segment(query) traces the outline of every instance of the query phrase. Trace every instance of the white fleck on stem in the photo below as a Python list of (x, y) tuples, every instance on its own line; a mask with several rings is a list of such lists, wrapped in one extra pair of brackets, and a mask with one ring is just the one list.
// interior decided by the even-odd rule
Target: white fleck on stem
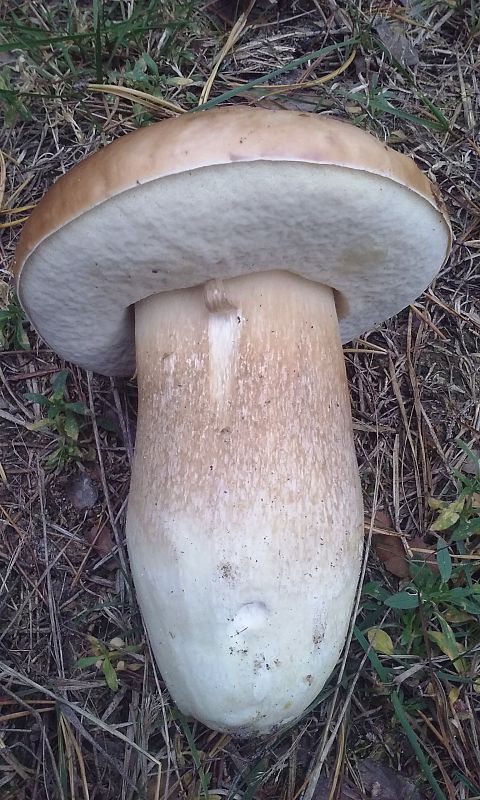
[(225, 411), (231, 395), (233, 378), (236, 370), (237, 352), (237, 346), (240, 337), (241, 313), (228, 298), (223, 281), (213, 280), (206, 283), (204, 289), (205, 305), (210, 313), (208, 322), (209, 362), (210, 394), (211, 399), (217, 406), (217, 413), (221, 416)]

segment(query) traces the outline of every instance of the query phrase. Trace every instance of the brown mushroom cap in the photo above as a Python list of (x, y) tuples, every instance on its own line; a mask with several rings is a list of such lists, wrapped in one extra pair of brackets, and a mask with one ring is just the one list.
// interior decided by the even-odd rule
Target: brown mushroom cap
[(104, 374), (131, 374), (136, 366), (132, 306), (149, 295), (198, 285), (213, 278), (226, 278), (268, 270), (287, 270), (332, 287), (336, 292), (342, 341), (348, 341), (401, 310), (422, 293), (444, 263), (451, 247), (451, 230), (446, 212), (435, 187), (409, 157), (395, 152), (374, 137), (344, 122), (312, 114), (236, 107), (191, 114), (158, 123), (121, 138), (82, 162), (59, 180), (37, 206), (25, 226), (16, 252), (15, 269), (20, 301), (42, 337), (63, 357)]

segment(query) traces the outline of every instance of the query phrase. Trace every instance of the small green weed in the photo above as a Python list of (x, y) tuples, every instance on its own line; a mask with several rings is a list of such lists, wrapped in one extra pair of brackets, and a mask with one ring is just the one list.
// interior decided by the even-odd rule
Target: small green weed
[(30, 349), (30, 343), (25, 329), (26, 319), (22, 309), (15, 294), (12, 293), (8, 299), (5, 307), (0, 309), (0, 350), (6, 350), (10, 349), (19, 350), (26, 350)]
[(68, 402), (65, 397), (68, 374), (68, 370), (62, 370), (56, 374), (52, 380), (52, 393), (47, 398), (44, 394), (26, 393), (25, 398), (33, 402), (37, 403), (47, 411), (47, 416), (29, 426), (31, 430), (38, 430), (44, 428), (49, 428), (56, 433), (56, 443), (53, 451), (49, 453), (45, 460), (45, 465), (49, 470), (64, 467), (73, 461), (81, 461), (87, 457), (88, 453), (79, 447), (78, 441), (83, 418), (90, 413), (85, 404), (80, 402)]
[[(445, 795), (428, 760), (422, 744), (415, 732), (415, 723), (428, 711), (430, 694), (433, 698), (439, 685), (452, 708), (461, 698), (461, 692), (470, 690), (480, 695), (480, 674), (475, 652), (480, 640), (480, 585), (477, 580), (480, 569), (479, 539), (480, 535), (480, 462), (462, 441), (461, 446), (475, 462), (475, 472), (472, 478), (456, 472), (457, 496), (453, 501), (430, 500), (431, 507), (436, 510), (437, 516), (430, 528), (430, 535), (436, 539), (429, 558), (414, 556), (408, 560), (410, 577), (400, 582), (398, 592), (389, 593), (381, 581), (373, 581), (363, 586), (363, 604), (364, 626), (355, 630), (357, 641), (369, 655), (370, 662), (382, 685), (382, 693), (389, 695), (396, 717), (409, 741), (425, 776), (438, 800), (445, 800)], [(396, 678), (407, 669), (415, 671), (416, 681), (426, 679), (423, 693), (409, 691), (409, 680), (402, 681), (399, 689)], [(459, 780), (468, 779), (460, 770)]]
[(431, 643), (450, 659), (455, 670), (461, 674), (469, 674), (469, 664), (462, 656), (470, 641), (480, 639), (480, 586), (475, 578), (480, 566), (480, 554), (477, 559), (474, 555), (480, 533), (480, 476), (478, 472), (473, 479), (457, 473), (458, 497), (452, 502), (430, 499), (430, 505), (438, 512), (437, 517), (430, 529), (436, 536), (436, 563), (411, 559), (409, 564), (411, 580), (397, 593), (383, 597), (384, 604), (395, 611), (402, 630), (398, 645), (407, 653), (423, 657), (430, 656)]
[(134, 61), (127, 60), (124, 67), (121, 71), (117, 70), (111, 70), (108, 74), (108, 82), (121, 85), (123, 79), (129, 87), (140, 90), (146, 91), (152, 93), (165, 79), (160, 76), (157, 64), (147, 52), (143, 52), (141, 56)]
[(88, 636), (90, 647), (91, 655), (78, 659), (75, 665), (77, 669), (85, 669), (94, 665), (98, 668), (102, 670), (105, 680), (106, 685), (113, 691), (117, 691), (119, 687), (119, 681), (118, 672), (125, 670), (132, 671), (136, 671), (142, 668), (142, 664), (138, 662), (129, 663), (125, 662), (125, 657), (131, 654), (140, 652), (141, 647), (137, 645), (126, 645), (120, 637), (113, 638), (107, 645), (95, 637)]
[(0, 72), (0, 107), (4, 107), (4, 123), (6, 127), (12, 127), (18, 117), (23, 120), (30, 120), (30, 113), (15, 91), (12, 81), (12, 72), (8, 67), (4, 67)]
[(196, 745), (189, 723), (183, 714), (179, 710), (175, 710), (174, 716), (179, 722), (189, 745), (193, 760), (199, 776), (199, 784), (196, 788), (196, 797), (208, 799), (210, 795), (209, 787), (211, 782), (212, 775), (209, 771), (205, 771), (202, 764), (201, 756)]
[[(130, 13), (126, 14), (122, 4), (93, 0), (80, 14), (74, 6), (67, 14), (61, 6), (41, 6), (37, 13), (38, 24), (32, 24), (13, 10), (5, 21), (0, 20), (0, 52), (22, 51), (24, 62), (22, 74), (18, 75), (7, 67), (0, 71), (0, 104), (4, 106), (6, 124), (12, 125), (18, 117), (29, 118), (29, 104), (36, 98), (52, 99), (51, 87), (55, 85), (55, 97), (67, 100), (83, 92), (83, 86), (89, 82), (104, 83), (107, 76), (112, 83), (157, 93), (169, 86), (161, 72), (170, 78), (175, 77), (183, 64), (190, 65), (196, 57), (188, 48), (189, 41), (198, 33), (197, 10), (194, 0), (183, 3), (144, 0), (133, 5)], [(155, 50), (153, 59), (147, 51), (145, 38), (158, 32), (162, 32), (161, 43)], [(32, 78), (38, 91), (31, 91)]]
[(449, 128), (449, 122), (438, 108), (427, 98), (417, 92), (417, 99), (419, 103), (423, 104), (430, 116), (429, 117), (416, 115), (395, 106), (392, 101), (397, 101), (395, 92), (379, 86), (377, 76), (373, 76), (366, 93), (338, 88), (338, 94), (355, 101), (364, 109), (368, 110), (373, 117), (380, 117), (386, 114), (422, 127), (435, 131), (446, 132)]

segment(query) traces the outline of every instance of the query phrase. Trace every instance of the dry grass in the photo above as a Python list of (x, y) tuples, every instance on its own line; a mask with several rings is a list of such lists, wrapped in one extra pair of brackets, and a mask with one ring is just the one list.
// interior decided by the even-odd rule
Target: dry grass
[[(433, 519), (426, 497), (453, 498), (452, 471), (466, 469), (468, 459), (456, 442), (460, 438), (478, 453), (479, 407), (479, 268), (480, 222), (478, 98), (480, 12), (475, 0), (415, 3), (319, 0), (196, 3), (131, 0), (105, 1), (103, 14), (124, 23), (117, 41), (101, 18), (101, 3), (13, 0), (0, 9), (0, 100), (6, 116), (0, 142), (6, 163), (5, 195), (0, 220), (0, 263), (5, 284), (22, 221), (50, 184), (81, 158), (122, 133), (231, 93), (227, 101), (336, 114), (350, 119), (413, 156), (438, 184), (448, 204), (456, 237), (452, 257), (429, 291), (406, 311), (346, 349), (358, 455), (367, 509), (382, 508), (390, 520), (383, 524), (407, 537), (425, 535)], [(366, 755), (383, 760), (432, 792), (390, 703), (390, 695), (354, 637), (340, 682), (338, 670), (318, 703), (295, 727), (267, 741), (243, 744), (180, 718), (171, 705), (148, 649), (130, 581), (122, 534), (135, 425), (135, 383), (91, 377), (69, 364), (68, 398), (86, 404), (91, 412), (80, 432), (83, 468), (98, 496), (80, 511), (72, 502), (72, 483), (79, 472), (75, 463), (51, 473), (44, 470), (44, 456), (56, 446), (55, 432), (29, 430), (29, 424), (40, 416), (40, 407), (25, 399), (26, 391), (48, 395), (51, 376), (65, 366), (29, 329), (30, 351), (12, 346), (2, 353), (0, 375), (0, 794), (1, 800), (179, 798), (211, 797), (274, 800), (334, 796), (343, 776), (360, 786), (358, 764)], [(393, 662), (399, 676), (414, 662), (419, 669), (403, 679), (402, 688), (411, 726), (418, 736), (443, 797), (460, 800), (480, 795), (479, 698), (471, 679), (453, 705), (448, 696), (451, 684), (431, 671), (448, 669), (448, 658)], [(96, 665), (76, 668), (77, 659), (96, 655), (103, 664), (106, 657), (118, 674), (119, 688), (113, 691)], [(372, 554), (367, 576), (394, 591), (399, 583)], [(362, 601), (356, 623), (363, 628), (372, 617), (372, 607)], [(477, 668), (479, 641), (469, 641), (472, 676)], [(321, 768), (334, 788), (315, 787)], [(302, 57), (333, 45), (338, 48), (301, 62)], [(100, 83), (114, 84), (116, 94), (99, 90)], [(377, 623), (391, 613), (380, 603)], [(114, 422), (115, 431), (101, 426), (102, 417)], [(402, 635), (390, 617), (391, 637)], [(68, 28), (70, 39), (51, 41)], [(341, 42), (354, 36), (355, 44), (345, 48)], [(274, 73), (266, 84), (258, 82), (266, 73)]]

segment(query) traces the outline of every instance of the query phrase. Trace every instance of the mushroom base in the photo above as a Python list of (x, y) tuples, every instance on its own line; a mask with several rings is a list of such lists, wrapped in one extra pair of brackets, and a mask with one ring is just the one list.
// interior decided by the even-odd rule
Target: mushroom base
[(244, 736), (264, 734), (298, 717), (316, 697), (334, 668), (345, 641), (360, 568), (363, 537), (363, 507), (353, 441), (349, 398), (333, 291), (288, 272), (272, 271), (151, 297), (136, 305), (136, 339), (139, 397), (138, 430), (127, 523), (127, 540), (136, 590), (155, 657), (171, 695), (179, 708), (212, 728)]

